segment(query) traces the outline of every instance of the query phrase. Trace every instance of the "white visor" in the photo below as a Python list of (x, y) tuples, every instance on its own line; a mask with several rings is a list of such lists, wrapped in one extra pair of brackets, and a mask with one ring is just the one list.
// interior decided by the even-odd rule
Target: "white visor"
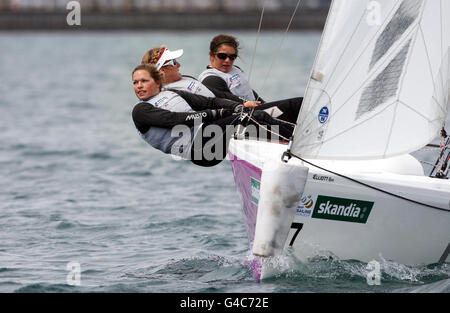
[(155, 65), (157, 69), (158, 70), (162, 69), (161, 68), (167, 61), (175, 59), (181, 57), (183, 54), (183, 49), (176, 50), (174, 51), (170, 51), (169, 49), (165, 48), (164, 49), (160, 57), (157, 61)]

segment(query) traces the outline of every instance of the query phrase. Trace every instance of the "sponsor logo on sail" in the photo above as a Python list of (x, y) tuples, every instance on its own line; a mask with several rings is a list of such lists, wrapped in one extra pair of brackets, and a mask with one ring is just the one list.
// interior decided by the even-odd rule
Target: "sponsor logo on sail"
[(319, 122), (322, 124), (326, 123), (328, 119), (329, 115), (329, 111), (328, 107), (324, 106), (325, 107), (322, 107), (319, 113), (318, 118)]
[(367, 221), (373, 206), (374, 202), (351, 199), (332, 197), (319, 195), (316, 202), (312, 216), (312, 218), (325, 219), (365, 224)]
[(260, 183), (260, 181), (252, 177), (250, 177), (251, 181), (250, 180), (251, 188), (251, 200), (254, 204), (258, 205), (259, 201)]

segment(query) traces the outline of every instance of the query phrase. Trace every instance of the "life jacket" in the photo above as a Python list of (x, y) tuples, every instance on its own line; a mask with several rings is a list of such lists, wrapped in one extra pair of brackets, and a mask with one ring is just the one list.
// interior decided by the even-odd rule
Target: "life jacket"
[[(191, 148), (194, 135), (201, 126), (201, 123), (193, 127), (189, 127), (185, 125), (180, 125), (173, 128), (165, 128), (153, 126), (144, 134), (138, 132), (144, 140), (153, 147), (167, 154), (175, 155), (184, 159), (190, 159)], [(145, 101), (139, 102), (147, 102), (155, 107), (167, 110), (173, 112), (195, 112), (183, 98), (174, 92), (170, 91), (162, 91), (157, 95)]]
[(231, 93), (247, 101), (252, 101), (256, 100), (252, 89), (249, 83), (245, 77), (243, 72), (237, 67), (233, 66), (231, 70), (226, 73), (210, 67), (204, 71), (199, 75), (199, 80), (202, 81), (209, 76), (217, 76), (223, 79), (226, 83)]
[(199, 81), (192, 78), (187, 77), (183, 77), (183, 78), (175, 82), (173, 82), (169, 84), (164, 85), (164, 89), (172, 89), (190, 92), (191, 93), (201, 95), (206, 97), (215, 98), (215, 95), (204, 85)]

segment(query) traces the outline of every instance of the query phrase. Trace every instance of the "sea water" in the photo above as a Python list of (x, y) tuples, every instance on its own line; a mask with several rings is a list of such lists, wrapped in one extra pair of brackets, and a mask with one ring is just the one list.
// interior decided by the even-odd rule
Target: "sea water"
[[(234, 183), (229, 161), (212, 168), (201, 168), (184, 161), (178, 161), (151, 148), (138, 135), (131, 118), (131, 111), (137, 100), (132, 89), (131, 72), (148, 49), (165, 44), (171, 49), (184, 49), (184, 55), (179, 59), (182, 73), (196, 77), (209, 63), (208, 49), (211, 38), (221, 32), (165, 32), (148, 30), (140, 32), (2, 32), (0, 38), (0, 292), (208, 292), (264, 293), (269, 292), (450, 292), (450, 263), (414, 266), (382, 261), (379, 284), (368, 284), (369, 264), (356, 260), (340, 260), (333, 256), (315, 258), (307, 262), (300, 262), (288, 253), (277, 260), (278, 275), (263, 282), (256, 282), (248, 265), (250, 252), (239, 194)], [(240, 57), (236, 62), (248, 75), (254, 88), (267, 101), (303, 95), (320, 38), (320, 32), (262, 32), (255, 50), (256, 32), (225, 31), (238, 37), (241, 43)]]

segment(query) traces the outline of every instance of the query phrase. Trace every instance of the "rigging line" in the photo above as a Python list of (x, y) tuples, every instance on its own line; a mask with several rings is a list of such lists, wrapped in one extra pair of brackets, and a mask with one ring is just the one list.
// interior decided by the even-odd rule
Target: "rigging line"
[[(242, 122), (248, 115), (246, 112), (245, 113), (243, 108), (240, 112), (239, 117), (239, 118)], [(250, 112), (250, 116), (248, 120), (246, 125), (242, 127), (244, 127), (244, 128), (241, 134), (244, 134), (252, 115), (254, 110), (254, 106)], [(240, 129), (242, 125), (240, 124), (238, 124), (238, 127), (235, 133), (235, 135), (239, 135), (240, 133)]]
[[(249, 123), (252, 118), (252, 113), (253, 115), (254, 108), (250, 111), (250, 115), (242, 110), (241, 110), (239, 118), (241, 121), (242, 122), (247, 116), (248, 118), (246, 125), (244, 126), (241, 124), (238, 125), (238, 127), (237, 132), (236, 130), (237, 135), (241, 135), (244, 136), (246, 130)], [(244, 128), (240, 134), (240, 127), (243, 126)]]
[(437, 149), (449, 149), (450, 147), (450, 145), (442, 146), (443, 145), (429, 144), (426, 146), (431, 148), (429, 149), (423, 149), (421, 150), (428, 151), (435, 151)]
[(447, 169), (445, 170), (444, 168), (444, 177), (448, 178), (448, 176), (450, 169), (449, 162), (450, 164), (450, 150), (447, 155), (446, 163), (447, 165)]
[[(244, 112), (242, 116), (245, 117), (243, 118), (248, 117), (249, 122), (250, 120), (252, 121), (260, 127), (268, 132), (269, 132), (287, 141), (289, 141), (289, 139), (285, 137), (280, 134), (273, 131), (269, 129), (263, 125), (259, 123), (256, 119), (252, 117), (253, 111), (249, 114)], [(288, 124), (292, 124), (290, 123), (282, 120), (278, 120), (280, 121)], [(245, 128), (244, 131), (245, 133)]]
[[(233, 124), (241, 117), (239, 115), (235, 115), (237, 116), (232, 120), (230, 121), (228, 125), (226, 125), (227, 127), (232, 125), (235, 126), (237, 125)], [(224, 131), (222, 131), (219, 136), (216, 136), (213, 138), (218, 137), (220, 139), (222, 139), (224, 136)], [(225, 136), (227, 131), (225, 128)], [(239, 123), (237, 126), (241, 126)], [(207, 126), (209, 126), (208, 124)]]
[(280, 134), (268, 129), (268, 128), (259, 123), (254, 118), (250, 117), (251, 120), (255, 122), (259, 126), (269, 132), (287, 141), (291, 140), (290, 139), (285, 137)]
[(450, 145), (442, 146), (440, 145), (430, 144), (418, 150), (418, 152), (426, 152), (431, 151), (436, 152), (438, 150), (446, 149), (444, 150), (450, 149)]
[(445, 153), (449, 146), (450, 142), (450, 136), (445, 142), (445, 138), (442, 138), (441, 136), (441, 151), (438, 158), (435, 163), (433, 168), (431, 171), (429, 176), (431, 177), (436, 169), (438, 169), (443, 166), (442, 165), (443, 160), (443, 156), (445, 156)]
[(251, 62), (248, 78), (249, 83), (251, 81), (251, 77), (254, 61), (258, 44), (260, 34), (262, 25), (263, 18), (265, 10), (266, 2), (268, 0), (264, 0), (264, 1), (260, 18), (258, 29), (257, 33), (256, 40), (252, 57)]
[[(302, 0), (298, 0), (298, 1), (291, 17), (284, 34), (280, 43), (278, 47), (278, 52), (280, 51), (282, 46), (283, 46), (286, 36), (289, 30), (294, 18), (297, 11), (300, 5), (301, 1)], [(276, 57), (280, 54), (276, 53), (278, 54), (275, 54), (269, 67), (269, 69), (265, 77), (263, 82), (262, 89), (264, 89), (264, 87), (266, 84), (267, 79), (269, 75), (272, 71), (273, 66), (275, 62), (278, 58)]]
[(427, 204), (414, 200), (407, 198), (373, 186), (352, 178), (348, 176), (326, 169), (310, 162), (290, 152), (290, 155), (302, 161), (303, 162), (315, 167), (319, 169), (340, 177), (351, 181), (366, 187), (392, 196), (406, 201), (421, 205), (434, 209), (448, 213), (450, 213), (450, 210), (445, 209), (435, 206)]
[(420, 160), (419, 161), (419, 162), (425, 165), (432, 166), (434, 166), (434, 164), (426, 161)]
[(295, 123), (293, 123), (286, 121), (284, 121), (284, 120), (273, 117), (271, 118), (273, 119), (280, 122), (287, 124), (291, 126), (295, 126), (294, 127), (298, 124)]

